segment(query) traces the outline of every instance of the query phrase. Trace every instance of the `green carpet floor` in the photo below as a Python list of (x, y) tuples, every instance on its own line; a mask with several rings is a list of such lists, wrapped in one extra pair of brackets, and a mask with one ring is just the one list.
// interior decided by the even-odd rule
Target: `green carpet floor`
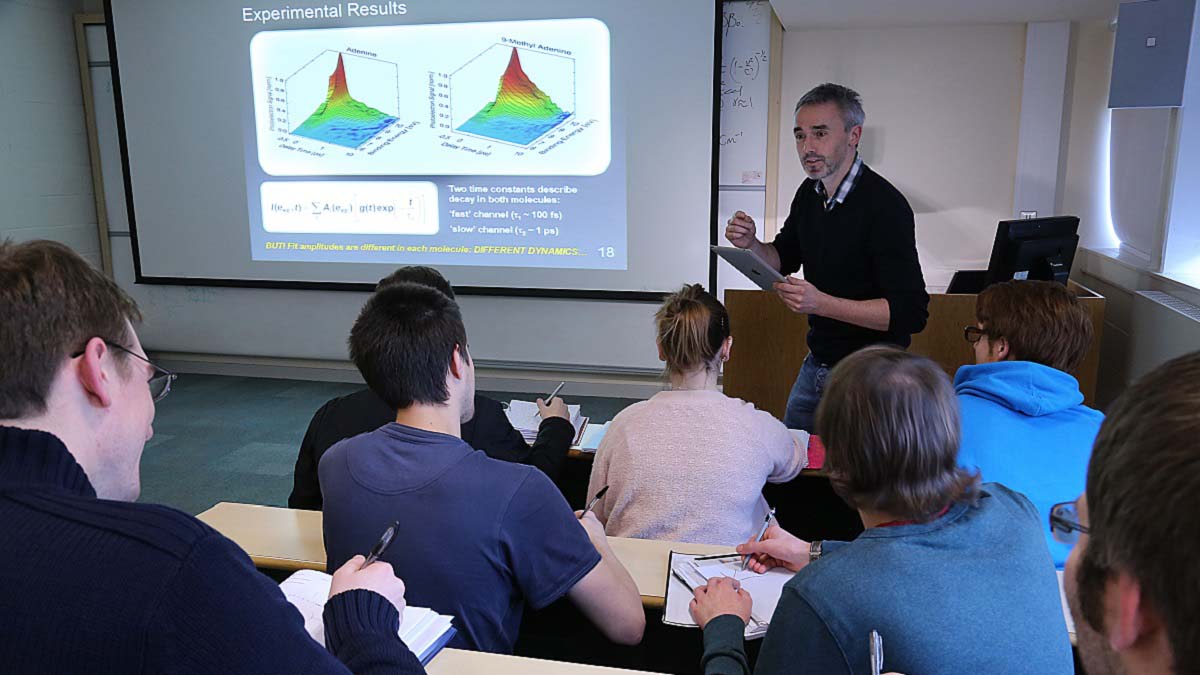
[[(185, 374), (173, 385), (171, 394), (156, 406), (155, 435), (147, 445), (141, 463), (142, 489), (140, 501), (166, 504), (194, 515), (221, 501), (230, 501), (285, 506), (292, 486), (292, 474), (300, 443), (313, 413), (328, 399), (358, 390), (362, 385), (339, 383)], [(569, 403), (579, 403), (594, 422), (605, 422), (634, 400), (596, 397), (568, 397)], [(517, 398), (533, 399), (546, 393), (481, 392), (502, 401)]]

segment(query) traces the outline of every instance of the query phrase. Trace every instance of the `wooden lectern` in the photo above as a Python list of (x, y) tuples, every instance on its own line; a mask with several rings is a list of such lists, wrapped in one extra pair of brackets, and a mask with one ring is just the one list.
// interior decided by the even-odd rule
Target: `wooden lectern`
[[(724, 393), (748, 401), (782, 420), (788, 395), (808, 350), (805, 339), (808, 331), (807, 316), (791, 312), (774, 293), (762, 291), (726, 290), (725, 301), (730, 317), (734, 346), (731, 357), (724, 370)], [(923, 332), (914, 336), (909, 351), (929, 357), (940, 365), (952, 379), (959, 366), (974, 363), (973, 351), (962, 335), (964, 326), (976, 325), (975, 314), (976, 295), (960, 294), (933, 294), (930, 299), (928, 323)], [(1078, 379), (1087, 404), (1093, 404), (1096, 384), (1105, 305), (1105, 298), (1071, 281), (1068, 287), (1076, 293), (1093, 322), (1094, 338), (1088, 353), (1075, 375)]]

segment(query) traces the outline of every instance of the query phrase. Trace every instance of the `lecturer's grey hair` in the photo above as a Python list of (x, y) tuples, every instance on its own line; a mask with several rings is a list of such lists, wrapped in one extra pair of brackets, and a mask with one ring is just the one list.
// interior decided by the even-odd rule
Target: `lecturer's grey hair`
[(865, 114), (862, 104), (862, 98), (857, 92), (847, 87), (832, 83), (824, 83), (813, 88), (803, 95), (797, 103), (793, 115), (797, 114), (802, 107), (809, 105), (817, 105), (827, 103), (836, 103), (843, 117), (845, 132), (856, 126), (862, 126), (865, 121)]

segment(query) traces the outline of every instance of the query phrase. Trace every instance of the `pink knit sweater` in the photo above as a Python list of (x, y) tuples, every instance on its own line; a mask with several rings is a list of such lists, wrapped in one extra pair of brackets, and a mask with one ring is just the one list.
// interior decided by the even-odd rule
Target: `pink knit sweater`
[(595, 509), (608, 535), (733, 546), (757, 534), (769, 508), (760, 493), (765, 482), (785, 482), (794, 478), (807, 463), (807, 433), (790, 431), (769, 413), (756, 410), (753, 405), (712, 390), (695, 391), (663, 391), (622, 411), (613, 421), (597, 451), (589, 484), (588, 497), (607, 484), (611, 488)]

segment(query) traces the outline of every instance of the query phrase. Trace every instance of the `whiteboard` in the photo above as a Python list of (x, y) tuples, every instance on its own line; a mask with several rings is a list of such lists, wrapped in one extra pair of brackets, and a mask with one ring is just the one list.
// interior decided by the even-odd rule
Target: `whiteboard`
[(767, 135), (769, 98), (769, 62), (772, 9), (766, 0), (739, 0), (725, 2), (723, 6), (719, 150), (719, 184), (723, 186), (766, 186)]
[[(736, 211), (743, 211), (753, 218), (758, 228), (758, 238), (763, 239), (763, 224), (765, 220), (765, 192), (756, 190), (723, 190), (719, 192), (718, 213), (718, 245), (725, 246), (730, 245), (724, 236), (725, 225)], [(759, 290), (758, 286), (723, 259), (717, 259), (718, 282), (718, 297), (724, 302), (726, 289)]]

